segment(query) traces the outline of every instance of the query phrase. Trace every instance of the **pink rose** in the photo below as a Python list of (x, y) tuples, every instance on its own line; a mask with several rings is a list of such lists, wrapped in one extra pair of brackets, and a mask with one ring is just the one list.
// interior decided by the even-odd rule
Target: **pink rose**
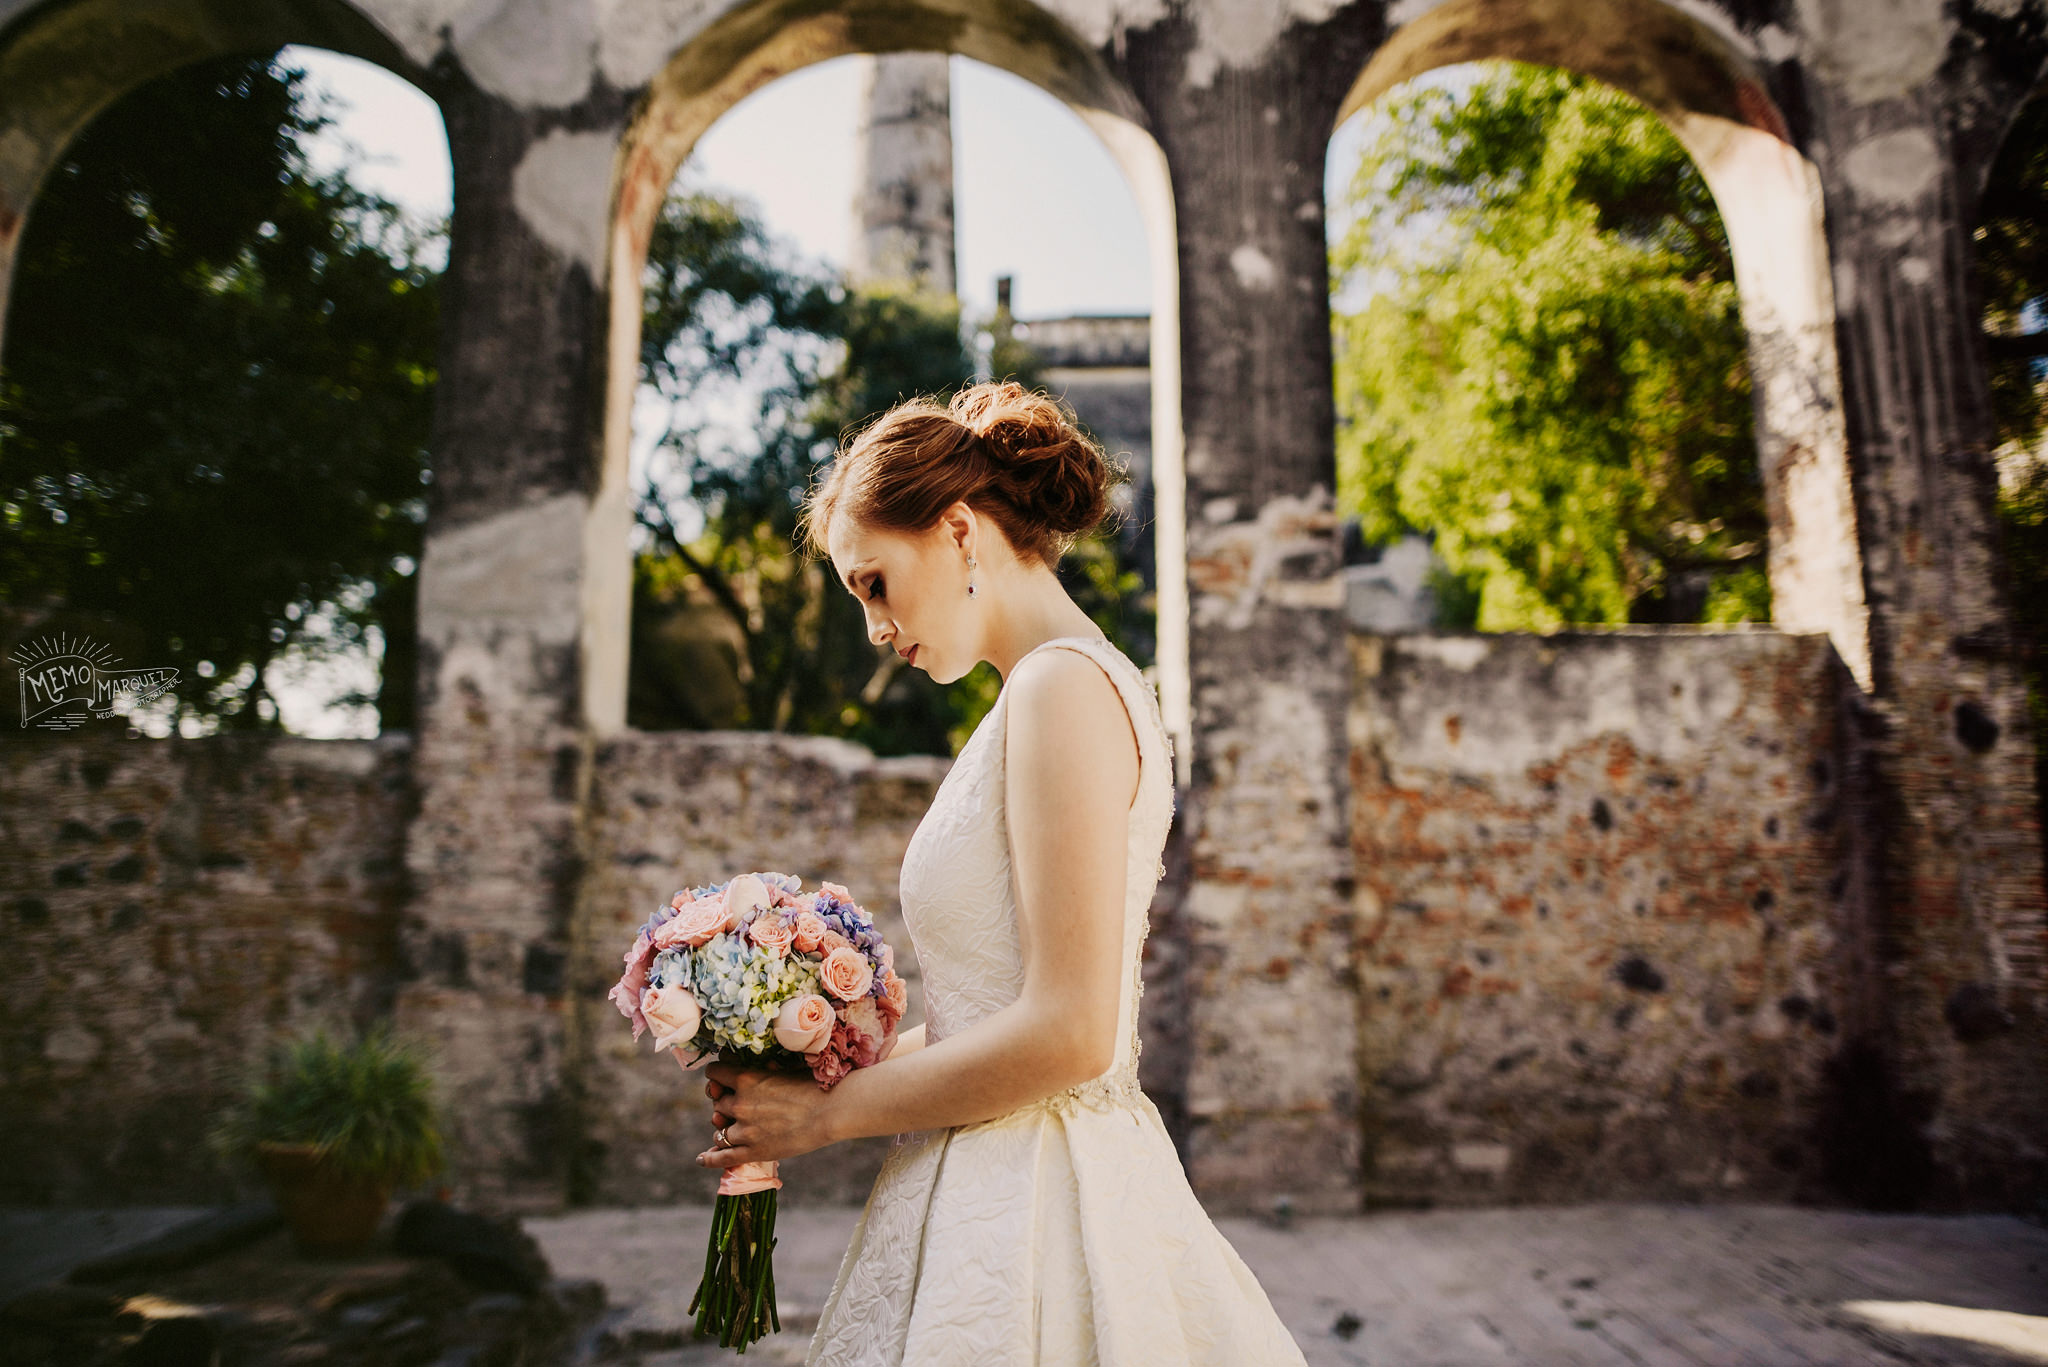
[(848, 1034), (849, 1052), (857, 1066), (869, 1066), (878, 1061), (880, 1049), (888, 1032), (874, 998), (864, 997), (849, 1004), (841, 1015), (841, 1024)]
[(718, 934), (728, 929), (728, 911), (718, 898), (703, 898), (685, 905), (668, 921), (662, 924), (654, 933), (653, 944), (656, 949), (668, 949), (681, 945), (693, 948), (701, 946)]
[(853, 1002), (862, 997), (872, 986), (873, 968), (864, 954), (842, 943), (827, 954), (820, 966), (820, 976), (824, 989), (843, 1001)]
[(883, 974), (884, 995), (876, 1001), (885, 1015), (899, 1020), (907, 1010), (907, 984), (890, 969)]
[(854, 905), (854, 899), (848, 890), (843, 886), (829, 882), (821, 882), (821, 891), (829, 894), (837, 900), (848, 905)]
[(701, 1020), (701, 1009), (689, 989), (678, 987), (655, 987), (646, 990), (641, 999), (641, 1009), (655, 1032), (655, 1047), (657, 1051), (679, 1044), (687, 1045), (697, 1033)]
[(894, 1039), (894, 1028), (886, 1026), (872, 999), (862, 999), (847, 1006), (834, 1025), (829, 1041), (819, 1049), (805, 1055), (817, 1084), (827, 1090), (854, 1068), (872, 1066), (890, 1050)]
[(790, 999), (784, 1003), (773, 1026), (775, 1038), (784, 1047), (798, 1053), (810, 1053), (822, 1047), (830, 1038), (836, 1019), (832, 1005), (825, 997), (811, 992)]
[(633, 1040), (637, 1040), (648, 1024), (640, 1005), (655, 947), (650, 937), (641, 934), (625, 956), (626, 972), (607, 996), (633, 1024)]
[(749, 938), (757, 945), (780, 957), (787, 957), (791, 947), (793, 935), (791, 924), (773, 909), (758, 913), (748, 929)]
[(851, 947), (852, 942), (839, 932), (827, 928), (820, 937), (821, 947), (828, 953), (838, 949)]
[(793, 923), (793, 944), (798, 951), (809, 954), (819, 951), (828, 929), (822, 917), (812, 910), (800, 911)]
[(814, 1079), (820, 1088), (828, 1090), (853, 1069), (852, 1065), (845, 1055), (829, 1046), (806, 1055), (806, 1060), (810, 1065)]

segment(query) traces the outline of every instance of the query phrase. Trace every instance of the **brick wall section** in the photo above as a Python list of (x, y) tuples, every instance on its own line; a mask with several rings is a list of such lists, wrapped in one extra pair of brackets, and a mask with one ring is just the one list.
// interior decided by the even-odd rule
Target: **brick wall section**
[(236, 1186), (201, 1143), (206, 1126), (228, 1093), (223, 1075), (254, 1059), (273, 1035), (322, 1021), (344, 1024), (388, 1011), (396, 979), (396, 926), (404, 890), (403, 845), (412, 802), (405, 735), (360, 742), (223, 737), (152, 742), (84, 732), (0, 744), (0, 917), (7, 949), (0, 971), (0, 1203), (198, 1202), (226, 1198)]
[(1827, 1059), (1840, 1041), (1842, 916), (1845, 824), (1837, 815), (1839, 661), (1823, 635), (1634, 631), (1549, 637), (1452, 635), (1353, 638), (1357, 685), (1351, 714), (1354, 846), (1357, 862), (1360, 1086), (1367, 1204), (1536, 1202), (1587, 1197), (1785, 1199), (1817, 1185)]

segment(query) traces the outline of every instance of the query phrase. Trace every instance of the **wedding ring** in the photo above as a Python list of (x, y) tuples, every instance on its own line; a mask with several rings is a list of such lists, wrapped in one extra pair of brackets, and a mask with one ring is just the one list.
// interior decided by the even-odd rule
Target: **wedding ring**
[(724, 1127), (715, 1129), (715, 1148), (733, 1147)]

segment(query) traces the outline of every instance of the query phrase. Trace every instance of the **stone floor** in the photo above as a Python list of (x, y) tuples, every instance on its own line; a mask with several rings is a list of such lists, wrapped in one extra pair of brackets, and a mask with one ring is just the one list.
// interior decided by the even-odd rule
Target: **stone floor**
[[(2015, 1218), (1903, 1216), (1756, 1206), (1690, 1207), (1599, 1205), (1295, 1219), (1285, 1230), (1257, 1219), (1217, 1219), (1218, 1226), (1255, 1271), (1313, 1367), (1471, 1367), (1477, 1363), (1543, 1367), (1839, 1367), (2048, 1363), (2048, 1230)], [(606, 1337), (620, 1359), (654, 1367), (702, 1367), (736, 1360), (730, 1350), (690, 1342), (687, 1306), (703, 1256), (708, 1208), (595, 1210), (525, 1221), (560, 1276), (602, 1280), (614, 1308)], [(799, 1363), (858, 1212), (784, 1207), (778, 1219), (777, 1276), (783, 1328), (736, 1359), (768, 1365)]]
[[(1487, 1363), (1535, 1367), (1889, 1367), (2048, 1364), (2048, 1229), (2011, 1217), (1902, 1216), (1755, 1206), (1591, 1206), (1297, 1218), (1286, 1229), (1257, 1219), (1218, 1218), (1217, 1225), (1250, 1264), (1314, 1367), (1470, 1367)], [(524, 1221), (560, 1278), (595, 1278), (606, 1285), (611, 1308), (583, 1337), (573, 1361), (655, 1367), (799, 1363), (858, 1213), (852, 1209), (783, 1208), (776, 1259), (783, 1329), (740, 1356), (690, 1339), (686, 1307), (702, 1262), (708, 1207), (586, 1211)], [(0, 1302), (13, 1290), (58, 1277), (77, 1263), (163, 1231), (195, 1211), (193, 1210), (0, 1211)]]

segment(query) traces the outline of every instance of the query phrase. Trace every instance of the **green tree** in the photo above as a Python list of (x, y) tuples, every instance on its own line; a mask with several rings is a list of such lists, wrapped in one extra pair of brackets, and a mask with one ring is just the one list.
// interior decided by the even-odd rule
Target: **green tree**
[[(948, 394), (973, 379), (956, 301), (903, 287), (847, 288), (828, 272), (789, 259), (750, 213), (716, 194), (672, 195), (654, 229), (645, 284), (641, 380), (663, 409), (662, 430), (638, 496), (638, 517), (650, 544), (636, 559), (629, 721), (642, 729), (731, 727), (843, 736), (881, 753), (952, 753), (992, 703), (1000, 681), (987, 665), (943, 688), (867, 641), (864, 616), (825, 564), (812, 563), (795, 549), (795, 530), (802, 498), (843, 437), (905, 397)], [(1090, 541), (1061, 570), (1083, 605), (1113, 622), (1136, 578), (1102, 562), (1103, 545)], [(1034, 382), (1026, 352), (1001, 351), (1009, 377)]]
[(68, 151), (34, 205), (19, 249), (0, 395), (0, 598), (14, 604), (25, 634), (51, 619), (106, 621), (137, 665), (177, 667), (179, 715), (242, 730), (279, 727), (264, 671), (289, 646), (319, 655), (361, 645), (374, 625), (386, 640), (384, 687), (375, 700), (384, 726), (409, 726), (413, 709), (413, 572), (420, 550), (437, 323), (432, 231), (412, 228), (394, 205), (352, 188), (345, 169), (316, 175), (302, 146), (328, 120), (310, 105), (302, 74), (257, 57), (188, 66), (130, 93), (98, 118)]
[(2041, 92), (2023, 106), (1988, 179), (1976, 232), (1975, 281), (1982, 303), (2000, 470), (1999, 510), (2004, 536), (2009, 600), (2026, 665), (2037, 747), (2037, 787), (2048, 808), (2048, 681), (2043, 678), (2043, 651), (2048, 639), (2048, 276), (2048, 92)]
[(2037, 449), (2048, 427), (2048, 245), (2048, 91), (2041, 92), (2023, 106), (1987, 182), (1976, 230), (1975, 274), (1991, 365), (1991, 381), (1998, 440), (2003, 445)]
[(1550, 69), (1496, 63), (1473, 83), (1413, 85), (1376, 105), (1350, 192), (1355, 219), (1333, 252), (1340, 503), (1371, 542), (1418, 530), (1432, 535), (1480, 629), (1550, 629), (1568, 622), (1744, 620), (1768, 617), (1763, 510), (1742, 329), (1725, 231), (1698, 171), (1662, 123), (1636, 103), (1598, 83)]

